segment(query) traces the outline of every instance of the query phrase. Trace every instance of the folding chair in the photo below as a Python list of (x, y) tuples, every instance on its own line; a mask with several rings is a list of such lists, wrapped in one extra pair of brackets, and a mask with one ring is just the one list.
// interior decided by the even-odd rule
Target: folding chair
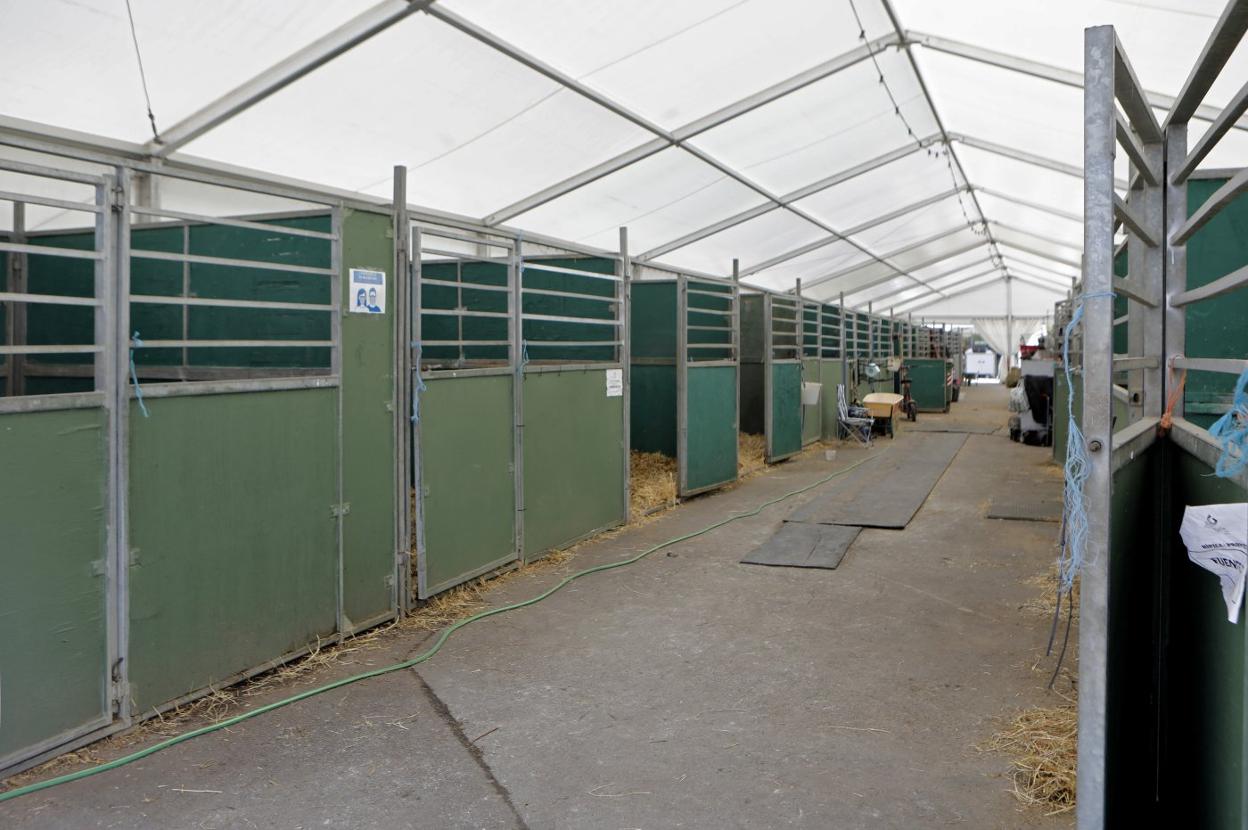
[(837, 384), (838, 420), (839, 424), (847, 434), (853, 437), (864, 446), (870, 446), (874, 418), (853, 416), (849, 414), (845, 388), (844, 384)]

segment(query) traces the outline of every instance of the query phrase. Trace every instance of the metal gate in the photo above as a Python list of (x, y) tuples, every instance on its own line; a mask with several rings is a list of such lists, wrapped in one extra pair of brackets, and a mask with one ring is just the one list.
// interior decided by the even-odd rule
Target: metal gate
[[(126, 620), (119, 600), (124, 594), (125, 517), (117, 510), (124, 484), (127, 397), (123, 343), (128, 339), (124, 319), (128, 274), (125, 239), (117, 230), (126, 223), (125, 176), (93, 175), (0, 159), (0, 169), (12, 183), (0, 195), (11, 206), (12, 230), (0, 244), (3, 263), (0, 300), (4, 305), (4, 397), (0, 397), (0, 458), (4, 459), (0, 488), (0, 601), (4, 623), (0, 638), (0, 770), (104, 731), (128, 717), (125, 691)], [(26, 233), (30, 207), (71, 211), (92, 228), (87, 244), (33, 242)], [(68, 356), (94, 367), (75, 393), (41, 394), (30, 372), (32, 360), (55, 362)], [(66, 333), (65, 342), (28, 342), (30, 320), (53, 308), (83, 308), (88, 316), (85, 329)], [(65, 280), (80, 283), (79, 297), (42, 275), (31, 279), (31, 265), (61, 264)]]

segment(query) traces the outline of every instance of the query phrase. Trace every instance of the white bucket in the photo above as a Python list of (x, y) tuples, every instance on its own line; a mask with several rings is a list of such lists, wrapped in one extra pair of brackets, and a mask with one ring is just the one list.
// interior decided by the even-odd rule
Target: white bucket
[(821, 387), (821, 383), (806, 382), (802, 382), (801, 400), (803, 405), (810, 406), (818, 404), (820, 399)]

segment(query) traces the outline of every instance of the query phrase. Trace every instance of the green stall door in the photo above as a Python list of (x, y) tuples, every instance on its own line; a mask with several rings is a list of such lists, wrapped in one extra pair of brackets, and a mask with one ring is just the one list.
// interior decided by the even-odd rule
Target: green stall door
[(736, 369), (732, 366), (699, 367), (695, 364), (688, 367), (686, 385), (688, 426), (686, 456), (682, 472), (681, 496), (687, 495), (736, 480), (738, 443), (736, 423)]
[[(806, 445), (819, 440), (822, 432), (822, 423), (821, 406), (826, 390), (821, 389), (819, 402), (812, 405), (805, 405), (801, 406), (802, 418), (802, 444)], [(804, 358), (803, 363), (803, 381), (821, 384), (819, 360), (815, 358)]]
[(424, 547), (420, 552), (421, 599), (516, 559), (514, 474), (513, 467), (513, 377), (509, 374), (429, 378), (420, 402), (420, 434), (422, 463)]
[(946, 389), (946, 360), (940, 359), (907, 358), (906, 362), (911, 383), (910, 393), (920, 412), (946, 412), (948, 408), (948, 399)]
[(221, 682), (335, 633), (339, 585), (336, 504), (339, 472), (333, 448), (337, 445), (337, 390), (329, 388), (172, 397), (147, 400), (150, 417), (131, 407), (129, 463), (130, 528), (130, 691), (138, 713)]
[(0, 454), (5, 472), (0, 478), (0, 622), (0, 701), (4, 715), (0, 728), (0, 769), (110, 722), (108, 629), (106, 589), (106, 413), (99, 408), (0, 415)]
[(820, 363), (820, 380), (823, 385), (820, 406), (822, 429), (822, 437), (826, 440), (834, 439), (839, 437), (839, 413), (837, 399), (837, 386), (844, 383), (842, 376), (842, 365), (840, 359), (822, 359)]
[(801, 378), (801, 365), (797, 362), (774, 362), (772, 366), (772, 384), (770, 404), (772, 417), (771, 432), (768, 436), (768, 462), (777, 461), (797, 453), (802, 449), (802, 417), (800, 396)]
[(624, 484), (624, 397), (606, 382), (609, 368), (569, 369), (555, 371), (529, 371), (524, 377), (524, 555), (529, 560), (626, 521), (626, 500)]

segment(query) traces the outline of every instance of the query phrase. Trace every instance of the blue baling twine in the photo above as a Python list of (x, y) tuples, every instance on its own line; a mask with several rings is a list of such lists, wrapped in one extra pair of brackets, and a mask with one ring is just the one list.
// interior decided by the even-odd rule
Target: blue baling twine
[(1218, 441), (1221, 447), (1221, 452), (1215, 468), (1215, 474), (1219, 477), (1228, 478), (1236, 476), (1248, 467), (1248, 368), (1240, 374), (1235, 387), (1232, 409), (1219, 418), (1209, 429), (1209, 434)]
[(415, 424), (420, 422), (420, 396), (427, 388), (420, 371), (421, 359), (421, 346), (419, 341), (412, 341), (411, 345), (415, 352), (413, 362), (415, 381), (412, 392), (411, 410), (412, 408), (411, 422)]
[(1094, 298), (1115, 296), (1112, 291), (1085, 295), (1079, 299), (1063, 337), (1063, 366), (1067, 387), (1068, 432), (1064, 468), (1064, 515), (1066, 534), (1066, 543), (1059, 564), (1059, 593), (1069, 593), (1082, 565), (1088, 536), (1088, 517), (1084, 497), (1084, 490), (1090, 471), (1085, 445), (1085, 438), (1075, 418), (1072, 371), (1069, 353), (1071, 334), (1082, 319), (1085, 301)]
[(131, 341), (131, 346), (129, 354), (129, 365), (131, 381), (134, 388), (138, 405), (144, 418), (150, 417), (149, 412), (145, 404), (140, 384), (137, 375), (135, 356), (135, 349), (143, 346), (143, 344), (140, 338), (140, 333), (136, 330), (133, 334)]
[(526, 366), (530, 361), (528, 350), (528, 345), (527, 340), (522, 340), (521, 367)]

